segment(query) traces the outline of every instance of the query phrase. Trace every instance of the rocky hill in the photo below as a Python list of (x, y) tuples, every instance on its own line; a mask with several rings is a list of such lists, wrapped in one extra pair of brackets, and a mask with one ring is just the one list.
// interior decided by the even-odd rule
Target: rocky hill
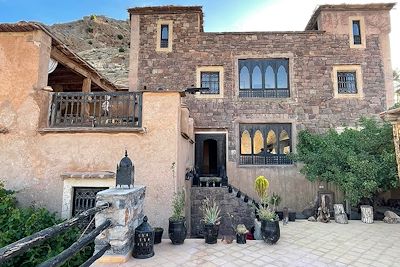
[(80, 20), (67, 23), (57, 24), (49, 26), (52, 32), (75, 52), (91, 64), (110, 80), (120, 87), (128, 88), (128, 82), (129, 53), (130, 37), (130, 26), (128, 21), (117, 20), (103, 16), (91, 15)]

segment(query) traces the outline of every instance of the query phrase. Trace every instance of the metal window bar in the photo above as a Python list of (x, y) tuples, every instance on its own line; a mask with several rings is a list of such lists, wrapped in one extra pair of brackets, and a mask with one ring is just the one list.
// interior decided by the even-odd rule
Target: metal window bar
[[(286, 154), (280, 154), (281, 149), (280, 146), (281, 145), (280, 134), (283, 130), (286, 131), (289, 137), (289, 144), (290, 148), (292, 147), (291, 138), (291, 124), (240, 124), (240, 138), (245, 130), (249, 132), (251, 140), (251, 154), (240, 154), (239, 159), (239, 164), (242, 165), (289, 165), (294, 164), (292, 160), (288, 158)], [(276, 138), (276, 154), (269, 153), (266, 151), (256, 154), (254, 154), (253, 141), (254, 135), (257, 130), (259, 130), (262, 132), (264, 139), (264, 147), (265, 149), (267, 137), (270, 130), (274, 131)]]
[(88, 93), (78, 92), (59, 92), (54, 93), (51, 108), (50, 123), (50, 127), (141, 127), (141, 120), (142, 94), (134, 92), (92, 92)]
[(200, 90), (201, 94), (219, 94), (220, 90), (219, 85), (220, 81), (219, 76), (219, 72), (201, 72), (201, 88), (208, 88), (208, 90)]
[(356, 72), (337, 72), (338, 94), (356, 94), (357, 92), (356, 76)]
[(168, 48), (168, 44), (169, 40), (168, 41), (169, 33), (169, 25), (161, 25), (160, 35), (160, 48)]
[(352, 22), (353, 30), (353, 44), (358, 45), (362, 44), (361, 43), (361, 34), (360, 21), (354, 21)]

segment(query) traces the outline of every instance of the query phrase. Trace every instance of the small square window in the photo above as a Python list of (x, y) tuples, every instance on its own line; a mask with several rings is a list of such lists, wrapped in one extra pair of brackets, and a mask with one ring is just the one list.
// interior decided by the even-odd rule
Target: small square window
[(357, 84), (356, 73), (357, 72), (354, 71), (350, 72), (337, 72), (337, 78), (338, 94), (356, 94), (358, 93), (357, 88)]
[(219, 89), (220, 81), (219, 72), (201, 72), (201, 88), (203, 88), (205, 89), (200, 92), (203, 94), (219, 94), (220, 88)]
[(161, 29), (160, 34), (161, 34), (160, 39), (160, 48), (168, 48), (169, 34), (169, 25), (163, 25), (165, 24), (161, 25)]

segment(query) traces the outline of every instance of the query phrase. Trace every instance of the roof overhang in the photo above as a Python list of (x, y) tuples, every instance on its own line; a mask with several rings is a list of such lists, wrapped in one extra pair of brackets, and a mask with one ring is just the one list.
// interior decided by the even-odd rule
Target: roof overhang
[(59, 54), (58, 58), (55, 58), (56, 60), (68, 65), (74, 64), (78, 70), (80, 69), (82, 73), (91, 78), (93, 82), (101, 88), (107, 91), (115, 91), (121, 88), (118, 87), (98, 72), (93, 66), (78, 55), (69, 48), (61, 41), (44, 25), (40, 23), (36, 22), (19, 22), (17, 23), (4, 23), (0, 24), (0, 32), (20, 32), (41, 31), (45, 32), (52, 40), (52, 55)]

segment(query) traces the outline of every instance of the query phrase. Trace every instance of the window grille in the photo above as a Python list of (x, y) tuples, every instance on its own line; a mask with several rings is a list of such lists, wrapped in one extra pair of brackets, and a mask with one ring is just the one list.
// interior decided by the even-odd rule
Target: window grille
[(360, 45), (361, 43), (361, 36), (360, 21), (358, 20), (352, 22), (353, 30), (353, 43), (356, 45)]
[(201, 87), (204, 88), (208, 88), (208, 90), (202, 90), (201, 93), (204, 94), (219, 94), (220, 89), (219, 86), (220, 83), (219, 72), (201, 72)]
[(356, 72), (337, 72), (338, 94), (342, 94), (358, 94), (357, 93)]
[(160, 48), (168, 48), (169, 38), (169, 25), (161, 25), (161, 29)]

